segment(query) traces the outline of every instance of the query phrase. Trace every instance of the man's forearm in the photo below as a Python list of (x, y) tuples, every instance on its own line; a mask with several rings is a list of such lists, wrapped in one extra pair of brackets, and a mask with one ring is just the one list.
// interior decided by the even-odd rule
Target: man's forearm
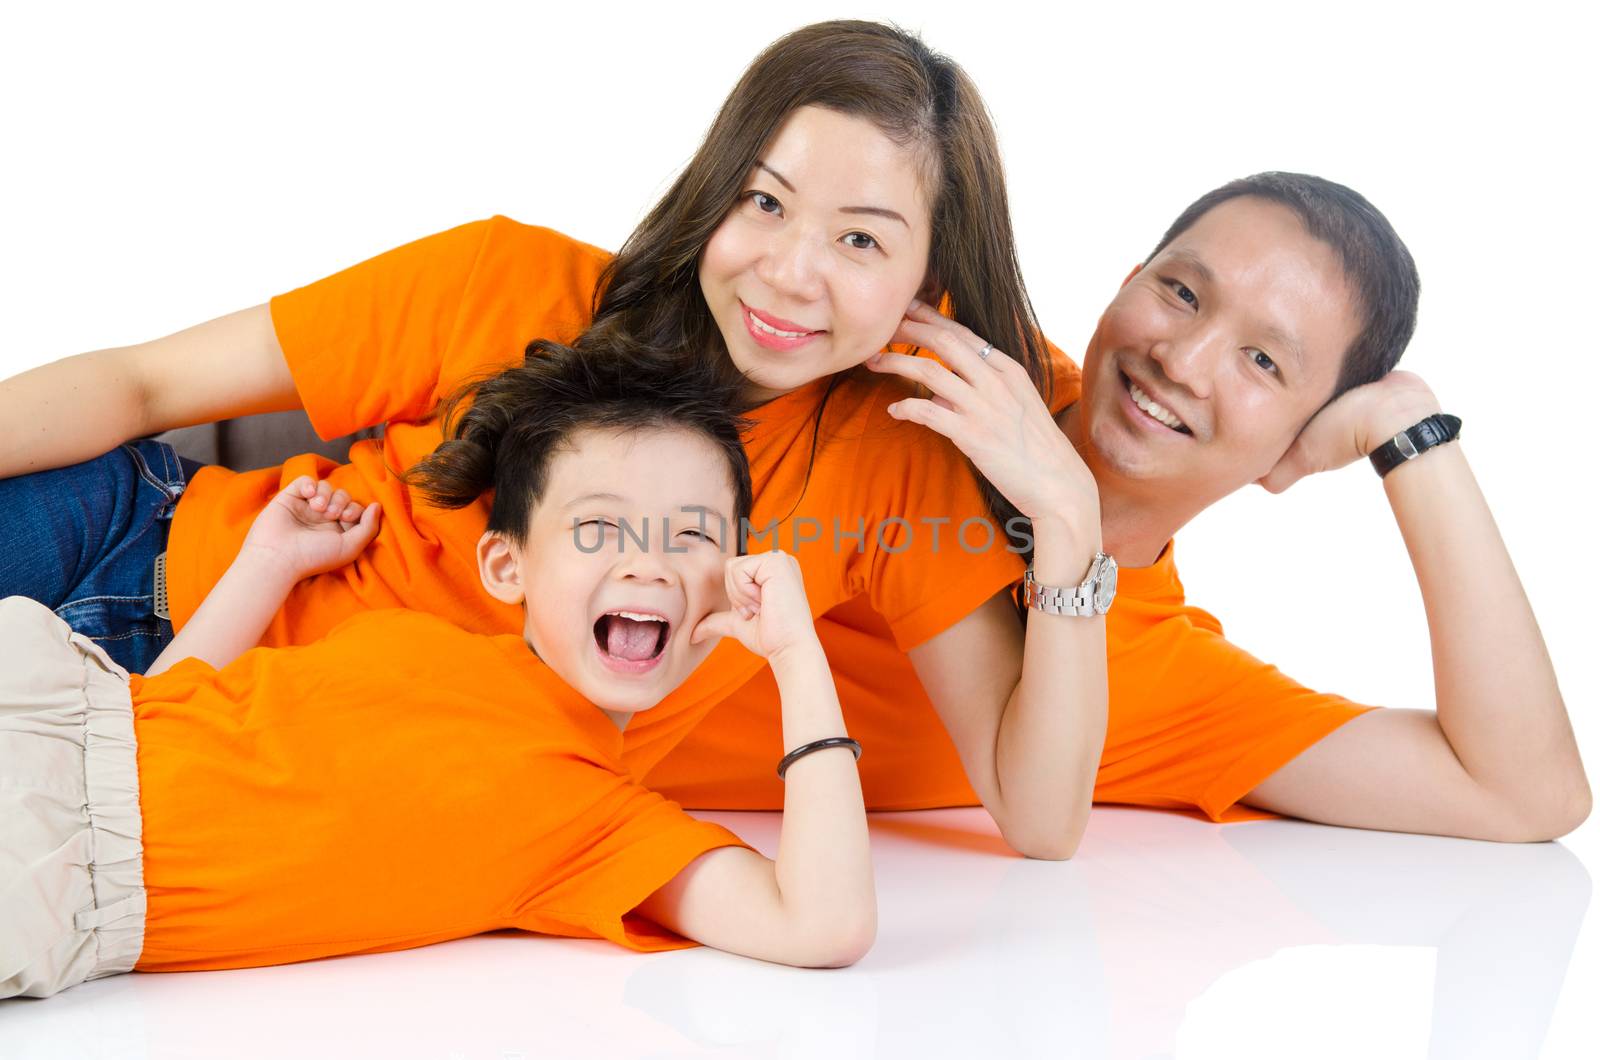
[(186, 658), (197, 658), (218, 669), (226, 666), (244, 652), (257, 645), (271, 620), (281, 607), (297, 579), (278, 564), (243, 550), (187, 623), (146, 672), (151, 676), (160, 673)]
[(1439, 724), (1464, 768), (1478, 784), (1526, 820), (1560, 826), (1587, 813), (1589, 789), (1568, 715), (1536, 620), (1486, 502), (1472, 474), (1460, 442), (1435, 448), (1389, 472), (1383, 482), (1418, 578), (1430, 628)]
[[(1029, 615), (1021, 679), (1005, 707), (996, 741), (996, 772), (1001, 803), (997, 821), (1010, 844), (1021, 853), (1044, 858), (1068, 858), (1075, 850), (1087, 825), (1097, 770), (1106, 732), (1108, 699), (1105, 618), (1040, 614)], [(1043, 584), (1074, 585), (1081, 581), (1097, 549), (1084, 545), (1088, 531), (1073, 532), (1035, 521), (1035, 577)]]

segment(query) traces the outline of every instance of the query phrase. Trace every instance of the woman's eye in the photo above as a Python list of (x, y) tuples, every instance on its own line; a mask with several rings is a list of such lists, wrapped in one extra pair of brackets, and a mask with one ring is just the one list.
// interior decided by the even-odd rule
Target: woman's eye
[(877, 248), (878, 244), (875, 238), (865, 233), (859, 232), (853, 232), (846, 235), (844, 239), (848, 245), (855, 249), (867, 250)]
[(774, 197), (759, 191), (748, 192), (748, 198), (760, 212), (776, 215), (781, 213), (782, 206)]
[(1270, 356), (1259, 350), (1253, 350), (1251, 353), (1252, 359), (1256, 365), (1266, 371), (1276, 374), (1278, 370), (1277, 366)]

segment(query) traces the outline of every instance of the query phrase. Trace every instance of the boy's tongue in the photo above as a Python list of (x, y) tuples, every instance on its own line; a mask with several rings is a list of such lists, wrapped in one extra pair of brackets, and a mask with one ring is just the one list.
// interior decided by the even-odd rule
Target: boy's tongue
[(640, 621), (613, 615), (608, 617), (606, 634), (607, 650), (611, 655), (632, 661), (647, 660), (654, 655), (661, 624), (653, 621)]

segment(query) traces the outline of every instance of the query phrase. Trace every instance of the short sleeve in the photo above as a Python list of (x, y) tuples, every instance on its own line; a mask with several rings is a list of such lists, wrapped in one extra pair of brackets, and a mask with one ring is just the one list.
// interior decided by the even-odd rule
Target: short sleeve
[(570, 862), (565, 871), (532, 896), (519, 915), (517, 926), (550, 934), (604, 938), (637, 951), (648, 952), (686, 947), (695, 944), (634, 912), (637, 906), (706, 851), (745, 843), (721, 825), (694, 819), (673, 802), (638, 785), (631, 785), (624, 805), (606, 825), (602, 836)]
[(569, 344), (589, 322), (596, 287), (609, 258), (605, 252), (554, 231), (497, 217), (427, 236), (271, 300), (272, 322), (301, 399), (318, 434), (327, 439), (386, 422), (424, 420), (465, 382), (520, 363), (528, 343), (539, 337)]
[(898, 648), (906, 652), (953, 625), (1023, 576), (1025, 561), (1009, 547), (1006, 532), (987, 507), (971, 465), (952, 443), (921, 425), (894, 420), (885, 408), (901, 394), (893, 380), (889, 380), (870, 405), (846, 510), (871, 512), (865, 550), (853, 564), (871, 605), (886, 620)]
[[(1270, 815), (1235, 805), (1245, 795), (1304, 750), (1356, 716), (1374, 708), (1306, 687), (1226, 639), (1215, 616), (1183, 602), (1169, 555), (1153, 570), (1129, 571), (1130, 592), (1113, 603), (1107, 632), (1110, 705), (1107, 736), (1095, 794), (1096, 801), (1197, 808), (1217, 822)], [(1141, 582), (1161, 583), (1160, 592), (1144, 595), (1138, 591)]]
[(434, 405), (442, 361), (472, 272), (489, 230), (489, 222), (482, 220), (417, 240), (272, 299), (270, 307), (274, 328), (304, 406), (318, 434), (326, 440), (395, 419), (416, 419)]

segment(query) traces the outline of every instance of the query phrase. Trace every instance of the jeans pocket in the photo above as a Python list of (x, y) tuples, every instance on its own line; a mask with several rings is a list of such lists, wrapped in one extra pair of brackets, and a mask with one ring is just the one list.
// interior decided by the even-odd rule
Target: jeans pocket
[[(141, 479), (165, 498), (155, 517), (162, 520), (171, 520), (177, 502), (186, 487), (185, 475), (177, 455), (170, 445), (149, 439), (142, 439), (136, 442), (125, 444), (121, 448), (130, 456)], [(159, 462), (160, 472), (154, 469)]]
[(154, 614), (154, 599), (150, 594), (132, 595), (100, 594), (72, 600), (55, 609), (55, 613), (77, 632), (99, 644), (117, 663), (132, 673), (143, 673), (173, 637), (172, 624)]

